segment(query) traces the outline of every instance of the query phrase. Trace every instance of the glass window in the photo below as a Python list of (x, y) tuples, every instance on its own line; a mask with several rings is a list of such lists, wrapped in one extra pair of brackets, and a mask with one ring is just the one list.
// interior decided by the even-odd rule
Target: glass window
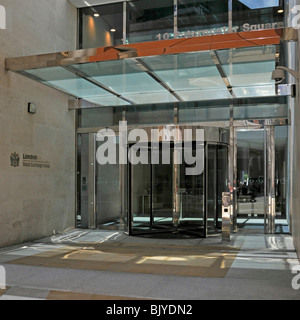
[(233, 25), (236, 29), (236, 31), (252, 31), (266, 29), (271, 29), (280, 28), (284, 27), (284, 1), (278, 0), (233, 0)]
[[(178, 6), (174, 8), (174, 0), (163, 0), (165, 1), (156, 0), (152, 1), (144, 0), (138, 1), (129, 1), (127, 8), (127, 17), (128, 21), (127, 32), (127, 43), (141, 42), (172, 39), (177, 38), (183, 38), (212, 35), (213, 34), (222, 34), (228, 32), (228, 2), (223, 0), (212, 0), (208, 1), (198, 0), (192, 0), (178, 1)], [(175, 21), (177, 21), (177, 28), (175, 22)]]
[(80, 32), (79, 37), (79, 49), (86, 48), (95, 48), (99, 47), (115, 45), (119, 45), (123, 44), (123, 3), (115, 3), (113, 4), (90, 7), (79, 9)]
[[(250, 129), (242, 129), (237, 132), (237, 191), (238, 213), (238, 218), (248, 218), (247, 223), (263, 224), (263, 220), (259, 220), (257, 219), (264, 219), (265, 209), (265, 148), (264, 144), (265, 142), (265, 133), (264, 129)], [(252, 220), (255, 216), (256, 220)], [(244, 219), (239, 221), (244, 222)]]
[(216, 34), (223, 34), (228, 32), (228, 1), (220, 0), (214, 0), (206, 1), (200, 0), (186, 0), (184, 1), (178, 1), (178, 31), (179, 33), (177, 37), (182, 38), (187, 37), (200, 36), (204, 36)]
[[(79, 48), (91, 48), (132, 43), (205, 36), (228, 33), (229, 22), (228, 5), (228, 0), (178, 0), (178, 4), (174, 6), (174, 0), (134, 0), (132, 1), (126, 1), (126, 21), (124, 21), (124, 5), (122, 1), (115, 3), (105, 5), (91, 6), (79, 9), (79, 21), (80, 25), (79, 42)], [(250, 31), (268, 29), (280, 28), (284, 27), (284, 1), (280, 0), (233, 0), (233, 10), (232, 14), (233, 32)], [(125, 28), (124, 23), (126, 23), (126, 30), (122, 28)], [(126, 39), (123, 38), (126, 32)]]
[(283, 118), (288, 118), (288, 109), (287, 105), (273, 104), (267, 104), (265, 105), (251, 105), (235, 107), (234, 112), (234, 119), (236, 120), (257, 119), (262, 119)]
[(127, 122), (128, 120), (128, 125), (151, 124), (170, 124), (174, 123), (174, 104), (167, 104), (165, 105), (161, 104), (156, 105), (132, 106), (127, 108), (126, 116)]
[(122, 107), (116, 108), (110, 107), (108, 108), (102, 107), (100, 108), (82, 109), (81, 112), (80, 123), (80, 127), (83, 128), (92, 128), (112, 126), (118, 126), (120, 121), (122, 121), (122, 113), (123, 109)]
[(202, 102), (179, 103), (179, 123), (205, 122), (216, 121), (228, 121), (230, 118), (230, 111), (229, 104), (222, 102), (219, 103), (215, 101), (213, 103), (209, 102), (204, 103)]
[[(121, 211), (122, 213), (121, 204), (121, 193), (120, 166), (118, 162), (119, 156), (119, 146), (117, 138), (115, 142), (116, 158), (116, 164), (99, 164), (97, 161), (96, 170), (96, 199), (97, 203), (96, 220), (96, 227), (100, 229), (109, 230), (119, 230), (121, 221)], [(96, 149), (100, 148), (105, 142), (96, 141)]]
[(288, 223), (290, 217), (289, 216), (287, 209), (289, 177), (289, 163), (288, 159), (289, 147), (289, 127), (285, 126), (281, 126), (279, 127), (275, 127), (275, 160), (275, 188), (276, 210), (276, 232), (282, 233), (289, 232)]
[(127, 4), (127, 42), (130, 43), (143, 42), (169, 39), (174, 38), (174, 0), (140, 0), (138, 1), (129, 1)]
[(288, 106), (286, 97), (278, 97), (274, 98), (270, 98), (248, 99), (243, 99), (238, 103), (234, 106), (234, 120), (247, 120), (272, 119), (272, 118), (276, 119), (280, 118), (285, 119), (289, 117)]

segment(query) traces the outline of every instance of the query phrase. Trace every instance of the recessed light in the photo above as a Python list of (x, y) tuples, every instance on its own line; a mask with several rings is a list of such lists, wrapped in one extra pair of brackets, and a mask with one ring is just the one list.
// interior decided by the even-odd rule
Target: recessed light
[(99, 13), (95, 13), (94, 16), (95, 17), (99, 17), (101, 15)]
[(109, 31), (113, 32), (116, 32), (116, 29), (113, 28)]
[(279, 9), (278, 12), (279, 13), (283, 13), (285, 11), (283, 9)]

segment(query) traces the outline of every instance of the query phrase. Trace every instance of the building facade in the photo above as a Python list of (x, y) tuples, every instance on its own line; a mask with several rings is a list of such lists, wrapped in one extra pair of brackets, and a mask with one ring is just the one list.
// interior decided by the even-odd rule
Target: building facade
[[(298, 116), (299, 91), (298, 60), (298, 15), (300, 10), (297, 1), (214, 0), (118, 1), (56, 1), (55, 6), (31, 0), (24, 12), (16, 13), (17, 0), (0, 3), (6, 10), (6, 28), (0, 31), (1, 52), (3, 68), (1, 88), (4, 97), (1, 108), (3, 149), (1, 165), (5, 183), (1, 184), (2, 222), (1, 245), (14, 244), (76, 227), (123, 230), (130, 235), (153, 234), (170, 234), (201, 237), (220, 234), (226, 239), (242, 228), (256, 228), (266, 233), (292, 233), (298, 251), (300, 247), (298, 201)], [(39, 18), (42, 5), (45, 19)]]
[[(77, 11), (75, 7), (66, 1), (28, 1), (25, 5), (18, 1), (1, 1), (1, 6), (5, 7), (6, 19), (5, 29), (0, 30), (1, 63), (0, 90), (1, 94), (0, 110), (1, 150), (1, 159), (0, 163), (1, 179), (0, 242), (2, 247), (24, 242), (55, 233), (74, 227), (75, 193), (75, 116), (74, 112), (68, 110), (68, 96), (58, 91), (5, 70), (5, 59), (11, 57), (36, 54), (62, 50), (76, 50), (76, 31)], [(28, 103), (35, 103), (38, 111), (35, 115), (28, 113)], [(38, 162), (46, 167), (30, 167)]]

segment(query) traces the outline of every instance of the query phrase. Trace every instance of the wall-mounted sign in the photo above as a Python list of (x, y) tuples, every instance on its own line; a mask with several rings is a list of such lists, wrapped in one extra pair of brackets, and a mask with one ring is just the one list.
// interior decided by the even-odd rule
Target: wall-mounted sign
[(12, 153), (10, 157), (11, 165), (13, 167), (19, 167), (20, 165), (20, 155), (15, 152), (13, 153)]
[(20, 166), (28, 168), (50, 169), (51, 166), (49, 161), (42, 161), (38, 155), (32, 154), (23, 154), (22, 157), (17, 153), (15, 152), (11, 154), (10, 158), (11, 166), (16, 168)]
[[(229, 33), (229, 26), (224, 26), (215, 28), (199, 30), (195, 31), (191, 30), (185, 31), (180, 32), (180, 31), (173, 33), (163, 33), (165, 34), (160, 33), (156, 35), (156, 40), (162, 40), (177, 39), (184, 38), (197, 37), (226, 34)], [(283, 28), (285, 23), (281, 22), (275, 22), (273, 23), (269, 23), (255, 24), (245, 23), (241, 26), (235, 26), (232, 28), (234, 33), (240, 32), (244, 32), (262, 30), (270, 29)]]

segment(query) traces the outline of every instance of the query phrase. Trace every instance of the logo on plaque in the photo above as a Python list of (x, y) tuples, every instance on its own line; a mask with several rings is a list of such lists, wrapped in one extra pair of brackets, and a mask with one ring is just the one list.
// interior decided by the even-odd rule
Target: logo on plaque
[(15, 152), (11, 154), (10, 158), (11, 162), (11, 166), (14, 167), (19, 167), (20, 165), (20, 158), (19, 154), (18, 154)]

